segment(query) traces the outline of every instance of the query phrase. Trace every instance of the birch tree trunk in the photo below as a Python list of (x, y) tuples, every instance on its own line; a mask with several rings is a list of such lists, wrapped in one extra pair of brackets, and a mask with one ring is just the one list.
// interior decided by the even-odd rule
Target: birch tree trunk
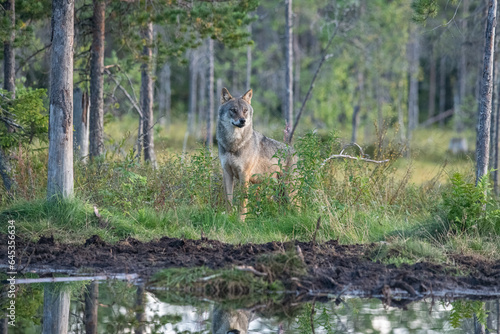
[(7, 13), (9, 24), (11, 30), (8, 39), (4, 43), (4, 86), (3, 88), (11, 93), (11, 97), (15, 99), (15, 50), (14, 46), (15, 32), (15, 0), (6, 0), (3, 5), (6, 13)]
[(84, 317), (85, 321), (85, 334), (97, 334), (98, 322), (98, 302), (99, 286), (97, 281), (94, 281), (86, 286), (86, 290), (84, 294), (85, 311)]
[(198, 138), (205, 140), (206, 138), (206, 133), (205, 125), (206, 127), (207, 107), (208, 84), (207, 77), (208, 67), (204, 63), (200, 68), (198, 75), (198, 108), (197, 112), (198, 116), (197, 117), (199, 121), (199, 134)]
[(58, 197), (67, 198), (72, 196), (74, 187), (73, 174), (73, 76), (74, 0), (52, 0), (52, 35), (51, 58), (50, 87), (49, 126), (49, 144), (48, 167), (47, 196), (49, 200)]
[(188, 130), (187, 130), (190, 134), (194, 132), (196, 119), (197, 92), (196, 88), (197, 86), (197, 77), (199, 57), (198, 56), (198, 50), (190, 50), (189, 67), (189, 89), (188, 112), (188, 118), (187, 122)]
[[(43, 319), (42, 334), (52, 334), (56, 333), (60, 334), (64, 334), (68, 333), (69, 316), (70, 308), (70, 292), (62, 287), (53, 283), (51, 284), (46, 284), (44, 288), (43, 315)], [(53, 0), (54, 2), (59, 0)]]
[(208, 149), (211, 149), (213, 144), (213, 124), (215, 103), (214, 90), (214, 42), (210, 37), (208, 40), (209, 68), (208, 81), (208, 95), (209, 99), (208, 104), (207, 127), (207, 136), (206, 145)]
[(152, 54), (153, 32), (153, 23), (149, 21), (143, 31), (143, 37), (146, 42), (146, 44), (143, 49), (143, 55), (146, 60), (141, 66), (141, 107), (143, 114), (143, 144), (144, 158), (145, 162), (150, 162), (156, 169), (156, 158), (154, 148), (154, 136), (153, 127), (154, 123), (153, 114), (153, 84), (152, 71), (153, 59)]
[(88, 93), (82, 92), (80, 88), (76, 88), (73, 92), (73, 123), (74, 131), (73, 135), (74, 145), (74, 155), (80, 160), (85, 161), (88, 155), (89, 147), (89, 104)]
[(487, 173), (488, 169), (490, 134), (490, 130), (493, 83), (493, 67), (497, 9), (497, 0), (488, 0), (488, 13), (485, 37), (485, 45), (483, 69), (483, 74), (481, 84), (481, 88), (480, 107), (478, 121), (478, 126), (476, 154), (477, 169), (476, 170), (476, 185), (483, 176)]
[(92, 24), (93, 36), (91, 48), (90, 73), (90, 150), (90, 157), (96, 157), (104, 154), (104, 135), (103, 130), (104, 122), (103, 113), (104, 115), (103, 104), (103, 83), (105, 36), (105, 0), (93, 0), (93, 15)]
[(292, 9), (292, 0), (285, 0), (285, 16), (286, 20), (285, 31), (285, 41), (286, 45), (285, 50), (286, 59), (285, 68), (285, 92), (284, 115), (286, 121), (289, 126), (293, 128), (293, 25), (292, 18), (293, 14)]

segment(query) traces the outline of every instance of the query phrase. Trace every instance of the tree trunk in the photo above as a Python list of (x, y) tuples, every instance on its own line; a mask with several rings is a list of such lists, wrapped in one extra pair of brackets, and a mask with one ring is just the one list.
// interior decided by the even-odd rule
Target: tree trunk
[(160, 83), (159, 92), (159, 122), (161, 126), (166, 127), (170, 125), (171, 119), (171, 70), (170, 63), (165, 63), (161, 70), (159, 78), (159, 85)]
[(84, 318), (85, 320), (85, 334), (97, 334), (98, 322), (98, 302), (99, 286), (97, 281), (94, 281), (86, 286), (85, 294), (84, 292), (85, 304)]
[[(439, 113), (441, 114), (445, 112), (446, 100), (446, 60), (445, 56), (441, 56), (440, 58), (439, 79)], [(441, 127), (444, 126), (444, 119), (445, 118), (441, 119), (439, 123)]]
[(74, 147), (74, 156), (80, 160), (85, 161), (88, 155), (89, 149), (89, 104), (88, 93), (82, 92), (80, 88), (76, 88), (73, 92), (73, 123), (74, 131), (73, 135)]
[(455, 112), (454, 116), (456, 124), (456, 130), (459, 134), (463, 132), (464, 128), (463, 121), (463, 114), (462, 110), (466, 101), (467, 89), (467, 59), (466, 55), (467, 49), (467, 39), (466, 35), (467, 29), (467, 24), (466, 17), (468, 16), (469, 8), (469, 0), (463, 0), (462, 8), (463, 10), (463, 15), (461, 24), (462, 34), (462, 42), (460, 54), (460, 61), (458, 70), (459, 76), (458, 81), (459, 79), (459, 100), (457, 105), (455, 108)]
[(496, 79), (496, 102), (493, 106), (494, 110), (492, 111), (495, 115), (494, 120), (492, 118), (492, 127), (494, 127), (495, 131), (493, 131), (494, 136), (492, 138), (493, 142), (492, 146), (493, 162), (493, 189), (496, 196), (500, 195), (499, 194), (498, 178), (499, 156), (499, 144), (500, 108), (500, 73), (498, 73), (500, 70), (500, 60), (497, 61), (495, 72), (496, 71)]
[(286, 58), (285, 65), (285, 92), (284, 115), (287, 124), (291, 127), (293, 127), (293, 28), (292, 15), (293, 17), (292, 6), (292, 0), (285, 0), (285, 16), (286, 20), (285, 31), (285, 44), (286, 42), (285, 53)]
[(434, 47), (433, 46), (431, 51), (430, 58), (430, 65), (429, 88), (429, 94), (428, 115), (428, 119), (434, 117), (435, 113), (436, 90), (436, 60), (435, 56)]
[(476, 185), (483, 176), (487, 173), (488, 168), (490, 137), (490, 129), (492, 96), (493, 84), (493, 66), (497, 8), (497, 0), (489, 0), (488, 5), (488, 13), (485, 37), (485, 45), (483, 69), (483, 74), (481, 84), (481, 92), (480, 107), (478, 121), (478, 126), (476, 154), (477, 169), (476, 172)]
[(48, 200), (60, 196), (67, 198), (72, 196), (74, 187), (73, 174), (73, 76), (73, 54), (74, 0), (52, 0), (52, 36), (51, 59), (50, 90), (49, 123), (49, 145), (48, 168), (47, 194)]
[(208, 95), (209, 99), (208, 104), (207, 127), (207, 134), (206, 145), (208, 149), (211, 149), (213, 142), (213, 130), (214, 108), (215, 103), (214, 90), (214, 42), (210, 37), (208, 41), (209, 64), (208, 87)]
[(359, 113), (361, 109), (361, 104), (363, 103), (364, 81), (364, 76), (362, 71), (358, 71), (358, 77), (357, 75), (358, 83), (357, 91), (358, 95), (358, 99), (357, 103), (354, 107), (352, 119), (352, 131), (351, 142), (356, 143), (357, 141), (357, 136), (359, 124), (359, 120), (360, 118)]
[(154, 123), (153, 114), (153, 84), (152, 71), (153, 59), (152, 54), (153, 34), (153, 23), (149, 21), (143, 31), (143, 37), (147, 43), (143, 48), (143, 55), (146, 60), (141, 66), (141, 107), (143, 114), (143, 142), (144, 158), (145, 162), (150, 162), (156, 168), (156, 158), (154, 148), (154, 136), (153, 127)]
[(419, 61), (420, 51), (418, 31), (417, 31), (416, 27), (412, 27), (410, 34), (410, 40), (408, 46), (408, 50), (410, 78), (409, 86), (408, 105), (408, 140), (412, 139), (411, 138), (411, 133), (418, 125), (419, 116), (418, 95), (418, 81)]
[(188, 111), (187, 130), (190, 135), (194, 132), (196, 119), (197, 92), (196, 88), (197, 86), (197, 79), (198, 65), (199, 59), (197, 50), (191, 50), (190, 54), (189, 63), (189, 92)]
[(15, 0), (8, 0), (4, 2), (4, 9), (7, 14), (10, 25), (10, 31), (8, 39), (4, 43), (4, 89), (11, 92), (11, 97), (15, 99), (15, 50), (14, 46), (15, 32)]
[[(248, 45), (247, 48), (247, 59), (246, 78), (246, 90), (249, 90), (251, 85), (251, 81), (252, 63), (252, 49), (250, 45)], [(252, 32), (252, 28), (250, 24), (247, 29), (251, 37)]]
[[(295, 63), (294, 72), (294, 104), (296, 105), (300, 105), (301, 100), (300, 99), (301, 91), (300, 87), (301, 65), (301, 58), (300, 47), (299, 42), (298, 33), (297, 31), (294, 35), (294, 65)], [(298, 24), (297, 22), (297, 26), (298, 28)]]
[(103, 82), (105, 38), (105, 0), (93, 0), (93, 15), (92, 24), (93, 36), (91, 48), (90, 73), (90, 150), (90, 157), (96, 157), (104, 154), (104, 137), (103, 128), (104, 124), (103, 95)]
[[(44, 286), (43, 316), (42, 334), (51, 334), (55, 333), (62, 334), (68, 333), (68, 329), (70, 308), (70, 292), (60, 285), (52, 283)], [(60, 1), (58, 0), (54, 0), (53, 2)]]
[(206, 132), (205, 125), (206, 127), (207, 107), (207, 97), (209, 90), (208, 86), (207, 77), (208, 68), (203, 64), (205, 66), (201, 66), (198, 75), (198, 109), (197, 114), (198, 112), (199, 128), (199, 139), (203, 138), (205, 141), (206, 137), (201, 134), (207, 135), (204, 133)]

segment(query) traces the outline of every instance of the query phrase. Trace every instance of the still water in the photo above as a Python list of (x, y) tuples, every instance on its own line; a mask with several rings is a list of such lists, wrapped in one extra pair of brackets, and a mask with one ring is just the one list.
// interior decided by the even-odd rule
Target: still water
[[(112, 280), (114, 281), (94, 281), (24, 284), (18, 284), (15, 327), (8, 327), (8, 333), (199, 333), (241, 333), (432, 333), (500, 333), (499, 324), (500, 320), (499, 309), (500, 300), (477, 301), (437, 300), (431, 298), (407, 304), (405, 309), (386, 306), (380, 299), (367, 299), (345, 296), (333, 300), (304, 298), (292, 295), (255, 298), (215, 301), (208, 298), (196, 298), (160, 290), (149, 290), (137, 282)], [(476, 318), (482, 318), (483, 326)]]

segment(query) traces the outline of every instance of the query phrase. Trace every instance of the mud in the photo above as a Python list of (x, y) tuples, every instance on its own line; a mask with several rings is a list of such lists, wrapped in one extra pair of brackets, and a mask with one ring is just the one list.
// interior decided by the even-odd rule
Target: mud
[[(227, 244), (212, 240), (187, 240), (165, 237), (144, 243), (130, 237), (115, 244), (108, 244), (97, 236), (93, 236), (79, 245), (60, 244), (51, 237), (41, 237), (37, 243), (18, 238), (16, 242), (18, 272), (73, 272), (102, 274), (111, 273), (134, 273), (147, 277), (163, 268), (207, 266), (214, 269), (240, 265), (259, 267), (255, 260), (259, 255), (282, 252), (292, 250), (302, 254), (304, 262), (307, 266), (307, 275), (298, 280), (291, 277), (279, 277), (288, 289), (298, 291), (315, 292), (344, 293), (348, 291), (361, 291), (365, 294), (391, 298), (391, 292), (399, 291), (416, 298), (437, 291), (479, 291), (500, 294), (500, 261), (490, 261), (463, 256), (454, 255), (449, 257), (454, 261), (454, 266), (422, 262), (411, 265), (402, 265), (398, 267), (372, 260), (369, 254), (374, 254), (378, 244), (351, 245), (342, 245), (334, 240), (321, 244), (314, 245), (310, 242), (273, 242), (262, 244), (243, 244), (239, 245)], [(7, 235), (0, 234), (0, 263), (7, 264)], [(7, 271), (4, 266), (0, 271)]]

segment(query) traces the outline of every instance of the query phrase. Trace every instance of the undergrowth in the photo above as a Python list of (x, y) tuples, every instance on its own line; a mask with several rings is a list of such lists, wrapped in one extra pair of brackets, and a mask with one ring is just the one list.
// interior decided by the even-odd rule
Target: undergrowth
[[(94, 233), (111, 242), (128, 237), (146, 241), (164, 235), (182, 238), (199, 238), (203, 235), (209, 238), (232, 243), (300, 240), (309, 242), (316, 233), (316, 241), (338, 239), (342, 243), (391, 242), (403, 250), (392, 261), (396, 264), (410, 262), (434, 257), (436, 261), (442, 261), (446, 252), (453, 250), (484, 255), (493, 258), (500, 257), (500, 209), (485, 179), (477, 188), (471, 184), (472, 174), (452, 174), (447, 184), (440, 181), (444, 166), (435, 177), (420, 185), (410, 182), (414, 169), (411, 164), (402, 172), (398, 164), (404, 148), (381, 135), (382, 144), (369, 148), (369, 158), (377, 160), (389, 159), (388, 163), (376, 164), (348, 159), (326, 159), (339, 152), (342, 146), (335, 133), (324, 137), (312, 132), (296, 140), (295, 148), (299, 158), (294, 174), (284, 171), (280, 178), (264, 178), (260, 185), (251, 185), (248, 191), (248, 215), (244, 222), (239, 220), (238, 201), (245, 195), (238, 186), (235, 190), (235, 202), (232, 208), (227, 205), (223, 191), (221, 167), (216, 152), (200, 148), (193, 153), (181, 155), (166, 155), (161, 158), (157, 169), (136, 160), (133, 151), (126, 152), (118, 143), (102, 157), (91, 162), (77, 162), (75, 166), (75, 198), (60, 202), (45, 201), (46, 181), (46, 149), (25, 150), (20, 147), (17, 153), (18, 159), (13, 168), (16, 185), (13, 200), (1, 193), (2, 216), (6, 219), (14, 219), (19, 233), (35, 240), (42, 235), (53, 235), (59, 242), (80, 242)], [(343, 153), (355, 156), (361, 156), (357, 148), (351, 146)], [(322, 224), (316, 232), (316, 222), (320, 216)], [(0, 232), (6, 233), (6, 226), (1, 226)], [(438, 248), (438, 256), (432, 253)]]

